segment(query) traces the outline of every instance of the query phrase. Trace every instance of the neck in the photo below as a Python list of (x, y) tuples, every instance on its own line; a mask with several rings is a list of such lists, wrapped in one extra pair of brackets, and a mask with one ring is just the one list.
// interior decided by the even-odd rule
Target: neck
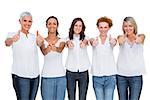
[(131, 41), (134, 41), (136, 37), (135, 38), (135, 34), (131, 34), (126, 37)]
[(105, 34), (100, 34), (100, 38), (106, 38), (108, 36)]
[(49, 31), (48, 36), (47, 38), (52, 39), (56, 39), (57, 38), (56, 33), (50, 33)]
[(22, 32), (27, 35), (28, 33), (29, 35), (29, 31), (21, 29), (21, 33)]
[(74, 33), (75, 36), (79, 36), (81, 34)]

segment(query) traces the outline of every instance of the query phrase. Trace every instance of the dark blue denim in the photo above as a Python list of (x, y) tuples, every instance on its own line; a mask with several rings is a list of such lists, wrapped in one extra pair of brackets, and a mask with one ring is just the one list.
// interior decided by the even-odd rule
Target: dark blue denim
[(117, 75), (117, 86), (119, 98), (119, 100), (139, 100), (140, 98), (141, 91), (142, 89), (143, 81), (142, 76), (136, 76), (128, 77)]
[(39, 83), (39, 76), (36, 78), (26, 78), (20, 77), (16, 75), (12, 74), (13, 87), (14, 87), (16, 93), (17, 99), (18, 100), (35, 100), (38, 89)]
[(82, 72), (72, 72), (67, 70), (66, 74), (67, 80), (67, 84), (68, 96), (69, 100), (76, 100), (75, 95), (76, 97), (76, 82), (78, 82), (79, 94), (79, 100), (86, 100), (87, 90), (88, 90), (89, 76), (88, 71)]

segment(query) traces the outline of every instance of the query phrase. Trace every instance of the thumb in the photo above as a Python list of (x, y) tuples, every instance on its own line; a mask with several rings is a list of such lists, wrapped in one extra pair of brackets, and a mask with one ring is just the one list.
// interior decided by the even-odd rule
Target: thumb
[(110, 33), (109, 36), (109, 40), (113, 39), (112, 38)]
[(18, 30), (17, 35), (20, 36), (20, 30)]
[(98, 41), (98, 37), (97, 36), (96, 41)]
[(39, 34), (38, 29), (36, 32), (36, 36), (40, 35)]

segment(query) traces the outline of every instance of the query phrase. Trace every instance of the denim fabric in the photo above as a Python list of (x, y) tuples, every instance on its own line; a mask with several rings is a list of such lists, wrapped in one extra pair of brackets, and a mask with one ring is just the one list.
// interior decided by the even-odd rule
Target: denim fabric
[(140, 98), (141, 91), (142, 89), (143, 81), (142, 76), (138, 76), (128, 77), (117, 75), (117, 86), (119, 98), (119, 100), (139, 100)]
[(67, 70), (66, 74), (67, 78), (67, 84), (68, 96), (69, 100), (76, 100), (76, 96), (75, 98), (76, 94), (76, 82), (78, 82), (79, 94), (79, 100), (86, 100), (86, 95), (87, 93), (89, 80), (89, 76), (88, 71), (82, 72), (72, 72)]
[(39, 83), (39, 76), (36, 78), (26, 78), (20, 77), (16, 75), (12, 74), (13, 87), (14, 87), (16, 93), (17, 99), (18, 100), (35, 100), (38, 89)]
[(116, 83), (116, 76), (114, 75), (110, 76), (93, 76), (93, 86), (96, 97), (96, 100), (113, 100), (114, 91)]
[(41, 82), (41, 90), (42, 100), (64, 100), (65, 99), (66, 85), (66, 76), (62, 76), (64, 77), (58, 77), (48, 78), (42, 77)]

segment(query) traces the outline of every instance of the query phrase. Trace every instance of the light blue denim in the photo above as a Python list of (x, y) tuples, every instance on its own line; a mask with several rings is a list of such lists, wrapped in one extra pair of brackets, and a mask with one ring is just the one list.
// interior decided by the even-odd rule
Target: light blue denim
[(96, 100), (113, 100), (114, 91), (116, 84), (116, 76), (114, 75), (110, 76), (93, 76), (93, 86), (96, 97)]
[(62, 76), (64, 77), (60, 77), (48, 78), (42, 77), (41, 82), (41, 90), (42, 100), (64, 100), (65, 99), (66, 85), (66, 76)]
[(140, 100), (140, 96), (142, 89), (143, 82), (142, 75), (138, 76), (133, 76), (129, 77), (117, 75), (117, 86), (119, 98), (119, 100)]

